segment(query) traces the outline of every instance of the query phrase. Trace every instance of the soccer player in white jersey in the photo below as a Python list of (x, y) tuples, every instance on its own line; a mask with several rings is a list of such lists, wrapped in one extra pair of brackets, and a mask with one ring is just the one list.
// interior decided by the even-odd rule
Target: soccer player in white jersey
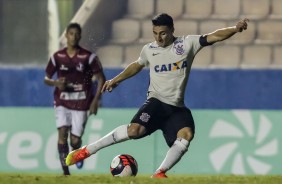
[(122, 72), (112, 79), (105, 82), (101, 92), (109, 91), (110, 92), (121, 82), (135, 75), (142, 70), (145, 66), (149, 66), (150, 70), (150, 82), (147, 100), (132, 119), (130, 125), (121, 125), (97, 141), (72, 152), (66, 157), (66, 164), (71, 165), (94, 154), (99, 150), (110, 145), (132, 139), (138, 139), (151, 134), (159, 129), (162, 130), (165, 139), (169, 149), (163, 161), (151, 178), (166, 178), (166, 172), (176, 164), (187, 151), (195, 132), (194, 120), (190, 111), (184, 104), (184, 94), (193, 60), (196, 54), (204, 47), (226, 39), (237, 33), (247, 29), (247, 23), (248, 19), (240, 20), (235, 26), (219, 29), (204, 35), (191, 35), (178, 37), (174, 36), (174, 26), (172, 17), (164, 13), (158, 15), (152, 19), (153, 29), (153, 33), (155, 41), (144, 46), (138, 59), (127, 66)]
[[(66, 31), (67, 47), (64, 48), (54, 53), (51, 57), (46, 67), (46, 74), (44, 81), (47, 85), (55, 87), (54, 94), (54, 102), (56, 118), (56, 124), (58, 131), (58, 150), (64, 175), (68, 175), (70, 174), (68, 166), (65, 163), (65, 158), (69, 152), (68, 139), (68, 135), (70, 130), (70, 144), (73, 149), (77, 149), (81, 147), (82, 140), (81, 139), (88, 116), (87, 111), (91, 114), (96, 114), (98, 109), (99, 104), (100, 92), (105, 81), (105, 77), (103, 71), (100, 61), (97, 55), (79, 46), (79, 42), (81, 37), (81, 28), (79, 24), (75, 23), (68, 24)], [(98, 82), (96, 92), (95, 89), (95, 85), (92, 81), (92, 76), (95, 76)], [(83, 162), (76, 162), (76, 166), (80, 169), (83, 165)], [(56, 73), (57, 77), (52, 78)]]

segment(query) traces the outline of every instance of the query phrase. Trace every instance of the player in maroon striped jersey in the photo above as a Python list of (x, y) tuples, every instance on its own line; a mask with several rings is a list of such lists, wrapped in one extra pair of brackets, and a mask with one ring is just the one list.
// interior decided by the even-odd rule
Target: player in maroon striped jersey
[[(67, 47), (64, 48), (54, 53), (51, 57), (46, 68), (46, 75), (44, 81), (47, 85), (55, 87), (54, 96), (54, 103), (56, 118), (56, 123), (58, 131), (58, 150), (62, 167), (65, 175), (69, 175), (70, 173), (68, 168), (65, 164), (65, 158), (69, 152), (68, 141), (68, 135), (70, 131), (70, 144), (73, 149), (77, 149), (82, 145), (81, 137), (83, 133), (86, 121), (89, 114), (96, 114), (98, 109), (101, 92), (100, 92), (105, 81), (105, 77), (103, 71), (100, 61), (97, 55), (81, 47), (79, 44), (81, 37), (81, 28), (79, 24), (75, 23), (72, 23), (68, 25), (65, 36), (67, 40)], [(78, 162), (77, 167), (80, 168), (83, 166), (83, 162)], [(92, 78), (96, 78), (97, 85), (94, 85)], [(52, 78), (56, 72), (56, 77)]]

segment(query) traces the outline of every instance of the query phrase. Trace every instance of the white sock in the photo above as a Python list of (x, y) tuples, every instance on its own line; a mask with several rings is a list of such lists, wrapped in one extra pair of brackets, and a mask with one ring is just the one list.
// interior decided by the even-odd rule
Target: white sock
[(95, 142), (88, 145), (87, 145), (86, 149), (88, 150), (90, 154), (94, 154), (95, 153), (99, 150), (103, 148), (113, 144), (122, 142), (128, 140), (129, 140), (128, 133), (127, 134), (127, 129), (128, 125), (123, 125), (121, 126), (120, 126), (115, 129), (114, 130), (103, 137)]
[(165, 172), (172, 168), (181, 158), (187, 151), (189, 146), (189, 141), (186, 140), (182, 138), (177, 138), (173, 145), (170, 148), (167, 153), (165, 158), (160, 166), (157, 170), (156, 173), (161, 171), (164, 172)]

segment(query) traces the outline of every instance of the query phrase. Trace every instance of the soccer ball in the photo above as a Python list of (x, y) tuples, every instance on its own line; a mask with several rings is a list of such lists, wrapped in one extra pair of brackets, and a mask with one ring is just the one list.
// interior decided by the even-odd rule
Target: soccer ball
[(138, 171), (138, 165), (136, 161), (131, 155), (125, 154), (120, 154), (122, 155), (117, 155), (112, 161), (110, 167), (111, 174), (114, 176), (122, 177), (131, 176), (136, 176), (136, 175)]

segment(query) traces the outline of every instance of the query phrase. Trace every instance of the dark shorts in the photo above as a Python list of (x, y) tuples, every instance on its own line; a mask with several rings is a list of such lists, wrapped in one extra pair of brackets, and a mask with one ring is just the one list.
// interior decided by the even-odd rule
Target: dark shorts
[(151, 98), (146, 101), (133, 118), (131, 122), (133, 123), (137, 123), (144, 126), (146, 129), (146, 133), (143, 137), (149, 135), (159, 129), (162, 130), (165, 139), (168, 146), (172, 146), (177, 137), (177, 132), (184, 127), (188, 127), (192, 129), (193, 133), (195, 132), (195, 127), (193, 118), (190, 110), (186, 107), (178, 107), (167, 104), (162, 102), (155, 98)]

